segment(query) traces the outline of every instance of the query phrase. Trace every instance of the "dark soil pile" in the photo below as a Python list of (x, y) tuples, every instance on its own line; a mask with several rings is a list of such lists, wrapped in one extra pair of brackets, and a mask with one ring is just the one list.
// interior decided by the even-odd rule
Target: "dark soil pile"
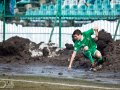
[(120, 40), (117, 40), (113, 42), (108, 44), (104, 49), (103, 51), (104, 55), (104, 61), (107, 63), (104, 63), (104, 70), (107, 70), (116, 72), (120, 71)]
[[(59, 50), (55, 52), (56, 48), (57, 50), (58, 48), (54, 46), (53, 47), (51, 42), (51, 44), (48, 44), (49, 48), (45, 46), (43, 49), (39, 49), (39, 46), (44, 42), (41, 42), (38, 44), (32, 42), (28, 39), (23, 38), (16, 36), (11, 38), (10, 38), (7, 40), (3, 42), (0, 42), (0, 63), (10, 63), (25, 64), (30, 64), (35, 63), (42, 64), (51, 65), (64, 66), (68, 65), (68, 63), (67, 59), (69, 55), (70, 55), (72, 51), (70, 50), (65, 49), (63, 50)], [(28, 50), (32, 49), (30, 50), (36, 50), (43, 53), (43, 54), (44, 55), (40, 56), (31, 57), (31, 52)], [(48, 57), (50, 53), (51, 52), (58, 54), (56, 56)]]
[[(65, 44), (66, 48), (65, 48), (61, 50), (55, 46), (51, 43), (52, 44), (46, 44), (48, 45), (40, 49), (40, 44), (41, 46), (43, 42), (36, 44), (27, 39), (15, 36), (16, 37), (9, 38), (9, 39), (5, 41), (0, 43), (0, 63), (9, 63), (26, 64), (32, 64), (36, 63), (40, 65), (42, 64), (49, 65), (66, 66), (68, 66), (70, 57), (71, 53), (72, 55), (73, 49), (73, 45), (71, 44)], [(104, 68), (101, 70), (105, 71), (107, 70), (112, 71), (116, 71), (114, 72), (120, 71), (120, 40), (114, 41), (112, 39), (111, 35), (103, 30), (102, 29), (99, 33), (99, 40), (96, 42), (98, 47), (98, 50), (100, 50), (103, 56), (104, 61)], [(90, 68), (91, 65), (88, 59), (83, 56), (83, 55), (81, 52), (76, 56), (73, 67), (76, 68), (86, 68), (86, 69)], [(31, 55), (33, 54), (29, 51), (31, 50), (37, 51), (42, 53), (41, 56), (36, 56), (32, 57)], [(54, 54), (56, 55), (53, 55)]]
[(2, 43), (0, 43), (0, 62), (5, 63), (9, 63), (16, 62), (23, 59), (27, 59), (25, 58), (29, 59), (30, 57), (29, 46), (28, 48), (30, 41), (30, 40), (22, 38), (16, 36), (14, 37), (13, 37), (7, 40)]

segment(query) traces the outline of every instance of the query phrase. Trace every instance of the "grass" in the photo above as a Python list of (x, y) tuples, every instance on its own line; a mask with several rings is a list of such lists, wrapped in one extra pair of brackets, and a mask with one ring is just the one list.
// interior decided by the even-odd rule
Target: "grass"
[[(89, 81), (74, 79), (59, 78), (49, 77), (33, 76), (19, 76), (21, 75), (17, 76), (4, 75), (0, 75), (0, 78), (3, 79), (8, 79), (21, 80), (27, 80), (28, 82), (20, 81), (11, 81), (9, 80), (9, 83), (14, 86), (10, 87), (5, 87), (4, 89), (0, 88), (0, 90), (107, 90), (103, 88), (102, 89), (98, 88), (90, 88), (86, 86), (90, 86), (100, 87), (111, 88), (120, 88), (120, 86), (115, 84), (116, 85), (108, 84), (103, 84)], [(87, 87), (73, 86), (65, 86), (68, 85), (84, 85)], [(66, 85), (51, 84), (52, 83), (59, 83), (64, 84)], [(46, 83), (38, 83), (40, 82), (52, 82), (48, 84)], [(0, 81), (0, 86), (1, 86), (5, 83), (1, 82)], [(8, 82), (8, 80), (3, 80), (7, 82)], [(33, 82), (29, 82), (29, 81), (34, 81), (34, 84)]]

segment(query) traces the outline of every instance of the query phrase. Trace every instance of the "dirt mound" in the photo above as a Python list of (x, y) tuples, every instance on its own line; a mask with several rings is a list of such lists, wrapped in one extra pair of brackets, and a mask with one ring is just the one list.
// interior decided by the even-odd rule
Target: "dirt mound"
[(41, 42), (38, 44), (35, 43), (30, 41), (31, 40), (23, 38), (16, 36), (11, 38), (10, 38), (7, 40), (3, 42), (0, 42), (0, 63), (11, 63), (26, 64), (30, 64), (34, 63), (50, 65), (64, 66), (68, 65), (67, 57), (68, 59), (68, 57), (71, 53), (71, 51), (66, 49), (65, 50), (61, 50), (53, 43), (47, 43), (49, 44), (42, 42)]
[(104, 70), (107, 70), (116, 72), (120, 71), (120, 40), (117, 40), (113, 42), (108, 44), (106, 47), (106, 49), (105, 47), (103, 51), (104, 53), (104, 59), (107, 63), (108, 64), (107, 66), (105, 62), (105, 64), (104, 67), (105, 65)]
[(30, 58), (31, 53), (29, 51), (29, 46), (30, 40), (28, 39), (23, 38), (16, 36), (14, 37), (13, 37), (1, 43), (0, 44), (0, 62), (3, 63), (7, 63), (18, 62), (20, 60), (27, 59), (25, 58)]
[(120, 55), (119, 57), (120, 53), (120, 40), (113, 41), (112, 36), (111, 37), (110, 33), (105, 32), (105, 30), (101, 30), (99, 33), (99, 37), (97, 38), (99, 38), (97, 42), (98, 50), (100, 50), (103, 56), (104, 61), (105, 63), (104, 62), (104, 67), (103, 72), (105, 70), (114, 71), (115, 72), (120, 71)]
[(111, 34), (106, 32), (106, 31), (102, 29), (103, 30), (99, 31), (98, 41), (97, 42), (96, 41), (98, 50), (102, 52), (102, 55), (104, 55), (104, 50), (109, 44), (110, 43), (114, 42), (113, 41)]
[(106, 42), (107, 43), (114, 41), (112, 39), (112, 38), (111, 34), (106, 32), (103, 28), (100, 32), (99, 30), (99, 37), (98, 35), (99, 40), (102, 40)]
[(30, 42), (28, 39), (26, 39), (15, 36), (16, 37), (13, 37), (9, 39), (2, 43), (0, 43), (0, 56), (4, 56), (15, 55), (20, 55), (21, 54), (22, 56), (22, 52), (24, 56), (24, 54), (28, 54), (28, 51), (29, 47), (28, 46)]

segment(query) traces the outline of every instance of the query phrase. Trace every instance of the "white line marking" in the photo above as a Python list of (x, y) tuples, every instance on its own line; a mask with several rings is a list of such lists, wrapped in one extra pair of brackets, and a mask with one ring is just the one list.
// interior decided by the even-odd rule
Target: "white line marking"
[(1, 88), (5, 88), (6, 86), (6, 82), (2, 80), (3, 81), (0, 81), (1, 82), (5, 83), (4, 84), (4, 85), (0, 87)]
[(67, 84), (59, 83), (45, 82), (31, 81), (27, 80), (23, 80), (9, 79), (0, 79), (1, 80), (8, 80), (20, 82), (26, 82), (30, 83), (43, 84), (56, 85), (66, 86), (73, 87), (77, 87), (90, 88), (95, 88), (93, 89), (97, 88), (95, 89), (101, 89), (114, 90), (120, 90), (120, 88), (111, 88), (107, 87), (93, 86), (83, 85), (79, 85), (75, 84), (77, 85), (73, 84), (75, 85), (71, 84)]

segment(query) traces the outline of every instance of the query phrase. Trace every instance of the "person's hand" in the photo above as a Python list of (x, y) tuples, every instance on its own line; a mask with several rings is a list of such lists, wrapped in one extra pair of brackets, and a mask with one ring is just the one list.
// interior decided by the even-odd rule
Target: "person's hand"
[(94, 26), (93, 29), (98, 31), (99, 27), (98, 29), (98, 26)]
[(71, 70), (71, 66), (68, 66), (68, 69)]
[(84, 51), (87, 51), (88, 50), (88, 46), (85, 46), (84, 49)]

